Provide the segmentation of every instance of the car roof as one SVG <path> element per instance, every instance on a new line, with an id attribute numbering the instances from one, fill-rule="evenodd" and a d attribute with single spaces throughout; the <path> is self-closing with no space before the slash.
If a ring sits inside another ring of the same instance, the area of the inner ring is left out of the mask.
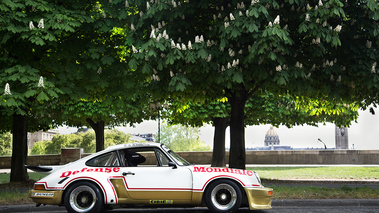
<path id="1" fill-rule="evenodd" d="M 150 146 L 156 147 L 158 147 L 162 144 L 158 143 L 155 143 L 147 142 L 145 143 L 134 143 L 122 144 L 110 146 L 105 150 L 107 151 L 116 150 L 125 148 L 129 148 L 136 147 L 134 148 L 141 147 L 152 147 Z"/>

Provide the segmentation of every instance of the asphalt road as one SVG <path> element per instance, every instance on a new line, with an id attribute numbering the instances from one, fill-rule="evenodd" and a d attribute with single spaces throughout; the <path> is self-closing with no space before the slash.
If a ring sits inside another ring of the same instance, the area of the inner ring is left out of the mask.
<path id="1" fill-rule="evenodd" d="M 245 213 L 249 212 L 258 213 L 325 213 L 375 213 L 379 212 L 379 200 L 369 199 L 333 199 L 329 200 L 273 200 L 273 209 L 257 211 L 251 211 L 246 208 L 243 208 L 238 212 Z M 134 213 L 174 213 L 178 212 L 191 213 L 209 213 L 208 209 L 204 207 L 190 208 L 146 208 L 142 207 L 140 208 L 122 208 L 106 211 L 110 213 L 119 213 L 123 212 Z M 50 206 L 49 205 L 45 206 L 35 207 L 35 205 L 13 205 L 11 206 L 0 206 L 0 212 L 9 213 L 23 213 L 27 212 L 42 213 L 50 212 L 59 213 L 67 212 L 64 207 Z"/>

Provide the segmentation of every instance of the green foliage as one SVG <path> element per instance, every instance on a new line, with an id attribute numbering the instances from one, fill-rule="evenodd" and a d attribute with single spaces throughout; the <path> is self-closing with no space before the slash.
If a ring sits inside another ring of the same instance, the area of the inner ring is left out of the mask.
<path id="1" fill-rule="evenodd" d="M 95 134 L 93 130 L 90 130 L 84 133 L 63 135 L 59 134 L 54 136 L 51 141 L 47 141 L 39 142 L 35 143 L 31 151 L 31 155 L 55 154 L 60 154 L 62 148 L 77 148 L 75 147 L 83 148 L 83 153 L 93 153 L 96 151 Z M 109 146 L 120 144 L 129 143 L 133 142 L 130 134 L 126 134 L 120 131 L 112 129 L 112 130 L 105 131 L 105 148 Z"/>
<path id="2" fill-rule="evenodd" d="M 162 126 L 161 139 L 161 143 L 165 144 L 169 148 L 175 151 L 209 151 L 212 149 L 202 141 L 201 141 L 199 137 L 199 128 L 192 127 L 188 127 L 181 125 L 168 125 L 164 122 Z"/>
<path id="3" fill-rule="evenodd" d="M 0 136 L 0 156 L 10 156 L 12 153 L 12 134 L 8 132 L 4 133 L 1 133 Z"/>

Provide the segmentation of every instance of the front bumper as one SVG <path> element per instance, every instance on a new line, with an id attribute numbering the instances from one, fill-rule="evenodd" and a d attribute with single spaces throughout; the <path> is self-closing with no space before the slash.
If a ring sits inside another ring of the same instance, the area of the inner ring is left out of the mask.
<path id="1" fill-rule="evenodd" d="M 245 191 L 248 199 L 249 207 L 250 210 L 269 209 L 271 209 L 271 202 L 273 189 L 269 188 L 245 188 Z"/>
<path id="2" fill-rule="evenodd" d="M 56 191 L 38 190 L 30 190 L 29 195 L 29 196 L 35 203 L 44 204 L 58 205 L 62 204 L 62 198 L 63 192 L 62 190 Z"/>

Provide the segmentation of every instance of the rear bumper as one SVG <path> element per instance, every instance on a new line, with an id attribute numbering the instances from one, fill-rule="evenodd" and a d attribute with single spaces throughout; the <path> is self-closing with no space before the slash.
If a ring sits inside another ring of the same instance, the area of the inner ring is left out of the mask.
<path id="1" fill-rule="evenodd" d="M 43 204 L 60 205 L 62 200 L 63 191 L 62 190 L 56 191 L 38 190 L 30 190 L 29 195 L 30 198 L 36 203 Z"/>
<path id="2" fill-rule="evenodd" d="M 269 188 L 244 188 L 248 199 L 249 207 L 250 210 L 269 209 L 273 208 L 271 207 L 272 193 L 273 189 Z"/>

